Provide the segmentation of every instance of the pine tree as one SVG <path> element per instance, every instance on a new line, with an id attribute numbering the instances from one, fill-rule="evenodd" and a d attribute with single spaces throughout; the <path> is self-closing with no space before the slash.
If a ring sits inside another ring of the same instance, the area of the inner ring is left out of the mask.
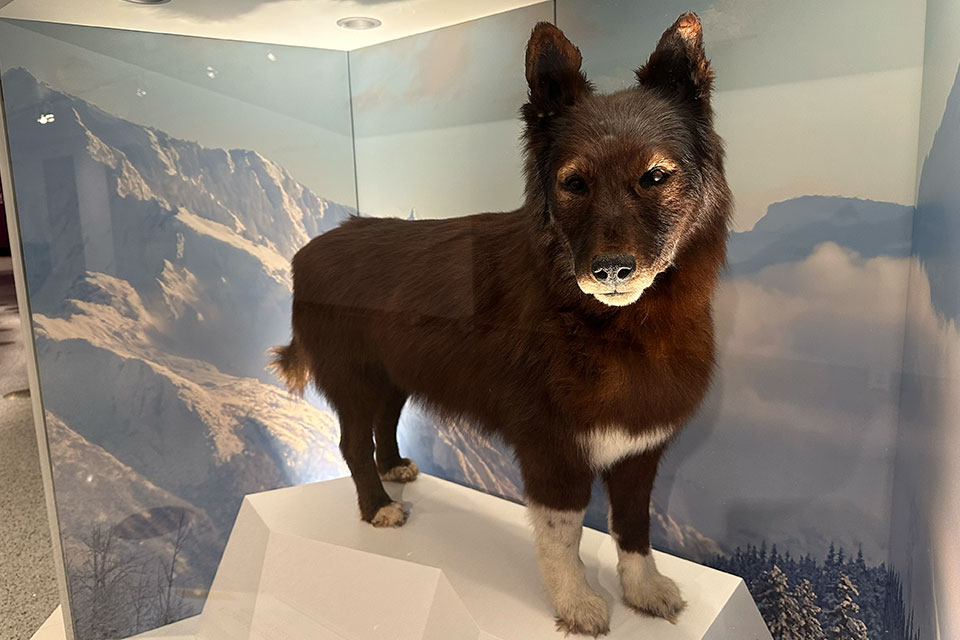
<path id="1" fill-rule="evenodd" d="M 823 640 L 824 634 L 820 621 L 821 608 L 816 603 L 817 597 L 809 580 L 805 579 L 795 587 L 794 595 L 799 609 L 799 637 L 803 640 Z"/>
<path id="2" fill-rule="evenodd" d="M 827 640 L 869 640 L 866 626 L 858 616 L 860 608 L 853 599 L 860 594 L 856 587 L 845 574 L 841 574 L 836 587 L 837 603 L 827 616 L 825 633 Z"/>
<path id="3" fill-rule="evenodd" d="M 800 612 L 797 601 L 789 591 L 787 577 L 778 566 L 774 565 L 772 569 L 762 573 L 758 582 L 758 589 L 756 599 L 757 605 L 772 635 L 775 640 L 804 640 L 799 634 L 800 618 Z"/>

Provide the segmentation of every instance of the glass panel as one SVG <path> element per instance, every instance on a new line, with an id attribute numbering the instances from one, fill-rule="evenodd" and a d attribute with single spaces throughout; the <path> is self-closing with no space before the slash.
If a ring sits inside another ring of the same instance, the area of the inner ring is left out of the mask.
<path id="1" fill-rule="evenodd" d="M 891 551 L 892 561 L 903 572 L 905 597 L 914 604 L 914 618 L 922 638 L 952 638 L 960 634 L 960 545 L 955 531 L 960 507 L 960 468 L 956 462 L 960 444 L 960 346 L 960 196 L 960 41 L 960 4 L 946 0 L 928 0 L 919 133 L 917 210 L 914 227 L 901 402 L 901 416 L 894 481 Z"/>
<path id="2" fill-rule="evenodd" d="M 0 61 L 28 284 L 74 622 L 78 638 L 122 637 L 199 612 L 242 498 L 249 492 L 343 475 L 332 414 L 289 396 L 264 369 L 266 348 L 289 340 L 290 258 L 311 237 L 336 225 L 356 210 L 346 53 L 39 23 L 0 21 Z"/>

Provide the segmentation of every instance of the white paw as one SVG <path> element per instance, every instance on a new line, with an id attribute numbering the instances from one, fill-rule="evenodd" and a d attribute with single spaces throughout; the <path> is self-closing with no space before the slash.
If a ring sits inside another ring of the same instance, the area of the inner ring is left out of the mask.
<path id="1" fill-rule="evenodd" d="M 588 589 L 578 597 L 556 605 L 558 616 L 556 621 L 557 629 L 566 634 L 582 634 L 596 637 L 608 633 L 609 629 L 609 615 L 607 603 L 600 595 Z"/>
<path id="2" fill-rule="evenodd" d="M 405 523 L 408 515 L 404 509 L 402 504 L 394 501 L 380 508 L 371 520 L 371 524 L 375 527 L 381 528 L 390 527 L 400 527 Z"/>
<path id="3" fill-rule="evenodd" d="M 673 580 L 664 576 L 658 578 L 645 584 L 632 586 L 629 590 L 624 585 L 624 599 L 628 605 L 641 612 L 676 623 L 677 616 L 682 612 L 686 605 L 676 584 Z"/>
<path id="4" fill-rule="evenodd" d="M 419 468 L 412 460 L 405 460 L 405 462 L 392 468 L 386 472 L 381 474 L 381 479 L 385 481 L 405 483 L 414 481 L 417 477 L 419 473 Z"/>
<path id="5" fill-rule="evenodd" d="M 652 555 L 622 552 L 618 568 L 626 604 L 642 613 L 663 618 L 675 623 L 678 615 L 686 605 L 676 584 L 673 580 L 659 573 L 655 565 Z"/>

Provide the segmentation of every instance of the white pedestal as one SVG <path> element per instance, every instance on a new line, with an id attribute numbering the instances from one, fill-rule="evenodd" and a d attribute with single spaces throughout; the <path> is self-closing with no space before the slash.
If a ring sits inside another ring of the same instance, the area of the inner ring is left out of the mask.
<path id="1" fill-rule="evenodd" d="M 354 489 L 350 478 L 255 494 L 245 498 L 201 617 L 198 636 L 199 640 L 422 640 L 558 640 L 552 606 L 541 582 L 529 528 L 522 506 L 422 474 L 414 484 L 388 486 L 388 491 L 412 508 L 410 520 L 400 529 L 376 529 L 359 520 Z M 659 570 L 677 581 L 688 604 L 676 623 L 641 616 L 621 604 L 614 544 L 608 535 L 585 528 L 580 551 L 590 580 L 612 606 L 610 639 L 704 640 L 771 640 L 742 579 L 655 551 Z"/>

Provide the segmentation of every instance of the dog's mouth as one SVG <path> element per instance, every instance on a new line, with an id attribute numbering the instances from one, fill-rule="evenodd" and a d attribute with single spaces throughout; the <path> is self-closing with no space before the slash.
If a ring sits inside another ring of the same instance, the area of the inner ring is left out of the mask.
<path id="1" fill-rule="evenodd" d="M 617 291 L 602 293 L 594 293 L 592 294 L 596 299 L 604 304 L 611 306 L 626 306 L 635 302 L 641 297 L 646 287 L 628 291 Z"/>
<path id="2" fill-rule="evenodd" d="M 639 275 L 632 280 L 621 285 L 612 287 L 602 285 L 588 278 L 578 278 L 578 285 L 582 292 L 593 297 L 600 302 L 606 305 L 620 307 L 630 305 L 637 301 L 652 284 L 657 275 Z"/>

